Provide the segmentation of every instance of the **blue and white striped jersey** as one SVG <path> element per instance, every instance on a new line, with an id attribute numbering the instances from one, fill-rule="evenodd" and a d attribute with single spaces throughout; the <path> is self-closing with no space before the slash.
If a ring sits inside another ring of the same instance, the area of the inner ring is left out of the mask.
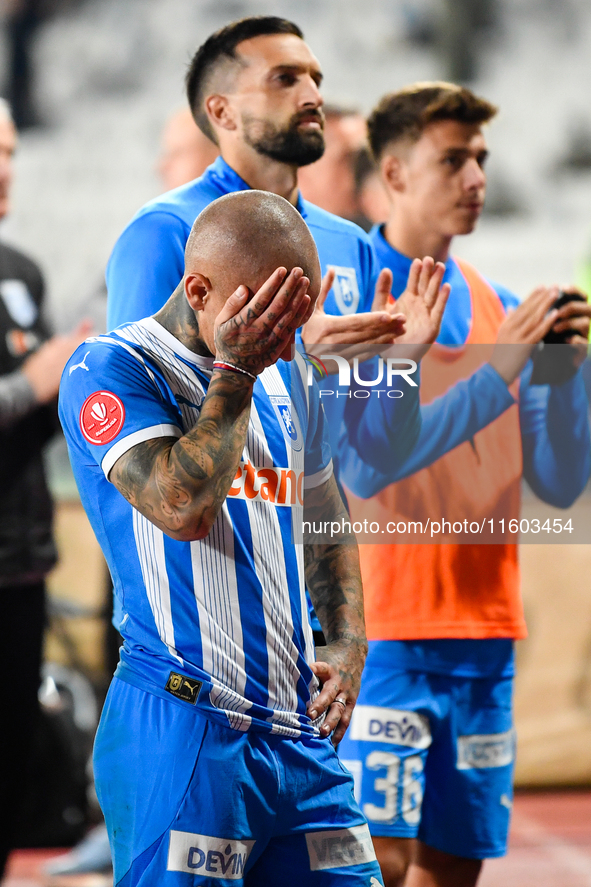
<path id="1" fill-rule="evenodd" d="M 211 532 L 202 541 L 180 542 L 169 537 L 132 507 L 108 480 L 109 471 L 121 455 L 140 442 L 163 436 L 180 437 L 195 425 L 209 383 L 213 359 L 195 355 L 151 317 L 86 342 L 75 352 L 65 369 L 60 392 L 60 413 L 81 498 L 110 568 L 122 618 L 120 628 L 124 641 L 117 677 L 184 706 L 193 704 L 205 715 L 238 730 L 254 729 L 294 737 L 317 730 L 306 715 L 306 703 L 317 691 L 317 681 L 308 664 L 315 658 L 304 590 L 302 545 L 293 544 L 292 523 L 301 522 L 303 491 L 320 485 L 333 474 L 325 420 L 315 386 L 307 388 L 305 366 L 280 362 L 264 371 L 255 383 L 247 441 L 236 476 Z"/>

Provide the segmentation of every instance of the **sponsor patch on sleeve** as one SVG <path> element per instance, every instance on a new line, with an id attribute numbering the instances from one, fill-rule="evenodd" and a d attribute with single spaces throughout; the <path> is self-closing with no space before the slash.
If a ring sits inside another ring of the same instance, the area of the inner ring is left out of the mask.
<path id="1" fill-rule="evenodd" d="M 89 442 L 96 445 L 103 445 L 112 441 L 117 435 L 123 426 L 125 418 L 125 410 L 122 402 L 114 393 L 106 391 L 97 391 L 90 395 L 85 401 L 82 407 L 79 420 L 82 433 Z"/>

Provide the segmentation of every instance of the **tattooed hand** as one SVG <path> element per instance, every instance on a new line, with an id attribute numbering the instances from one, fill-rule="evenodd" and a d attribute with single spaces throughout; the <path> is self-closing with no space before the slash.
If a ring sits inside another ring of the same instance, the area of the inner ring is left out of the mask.
<path id="1" fill-rule="evenodd" d="M 216 319 L 214 333 L 216 360 L 239 366 L 256 376 L 267 367 L 275 363 L 292 343 L 295 331 L 306 319 L 311 300 L 307 293 L 310 282 L 304 275 L 301 268 L 294 268 L 288 274 L 285 268 L 278 268 L 247 303 L 248 287 L 241 286 L 228 300 Z"/>
<path id="2" fill-rule="evenodd" d="M 348 727 L 358 695 L 363 668 L 368 647 L 364 641 L 352 639 L 345 639 L 317 649 L 320 658 L 310 666 L 321 685 L 321 691 L 314 701 L 309 704 L 308 714 L 314 720 L 326 711 L 327 715 L 320 729 L 321 735 L 326 736 L 333 732 L 332 742 L 335 746 L 341 741 Z"/>

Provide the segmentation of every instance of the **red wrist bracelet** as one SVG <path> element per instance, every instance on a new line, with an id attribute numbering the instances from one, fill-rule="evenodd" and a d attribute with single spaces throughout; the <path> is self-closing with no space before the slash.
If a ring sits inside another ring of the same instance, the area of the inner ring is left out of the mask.
<path id="1" fill-rule="evenodd" d="M 222 369 L 229 370 L 233 372 L 245 375 L 254 381 L 256 381 L 256 376 L 248 371 L 229 363 L 218 361 L 214 361 L 213 366 L 214 369 Z"/>

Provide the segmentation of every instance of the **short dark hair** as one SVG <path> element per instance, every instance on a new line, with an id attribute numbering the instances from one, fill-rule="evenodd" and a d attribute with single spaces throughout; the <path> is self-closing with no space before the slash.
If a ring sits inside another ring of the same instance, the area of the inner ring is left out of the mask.
<path id="1" fill-rule="evenodd" d="M 379 168 L 368 147 L 364 146 L 356 150 L 353 159 L 353 173 L 355 185 L 355 191 L 359 196 L 368 178 L 374 174 L 379 172 Z"/>
<path id="2" fill-rule="evenodd" d="M 432 82 L 428 83 L 417 83 L 383 97 L 368 118 L 368 138 L 374 157 L 379 161 L 388 145 L 404 140 L 414 142 L 418 141 L 426 127 L 433 122 L 443 120 L 452 120 L 469 124 L 483 124 L 493 118 L 498 110 L 496 106 L 484 99 L 477 96 L 466 87 L 444 82 Z"/>
<path id="3" fill-rule="evenodd" d="M 351 105 L 344 105 L 328 102 L 323 104 L 323 111 L 325 119 L 340 119 L 353 116 L 358 116 L 362 114 L 359 108 Z"/>
<path id="4" fill-rule="evenodd" d="M 236 48 L 241 42 L 260 36 L 279 34 L 292 34 L 303 40 L 303 33 L 297 25 L 286 19 L 275 16 L 252 16 L 234 22 L 215 32 L 202 44 L 193 57 L 186 75 L 186 88 L 189 105 L 197 125 L 207 137 L 217 143 L 217 139 L 209 121 L 204 105 L 205 91 L 210 76 L 220 62 L 226 60 L 237 61 Z"/>

